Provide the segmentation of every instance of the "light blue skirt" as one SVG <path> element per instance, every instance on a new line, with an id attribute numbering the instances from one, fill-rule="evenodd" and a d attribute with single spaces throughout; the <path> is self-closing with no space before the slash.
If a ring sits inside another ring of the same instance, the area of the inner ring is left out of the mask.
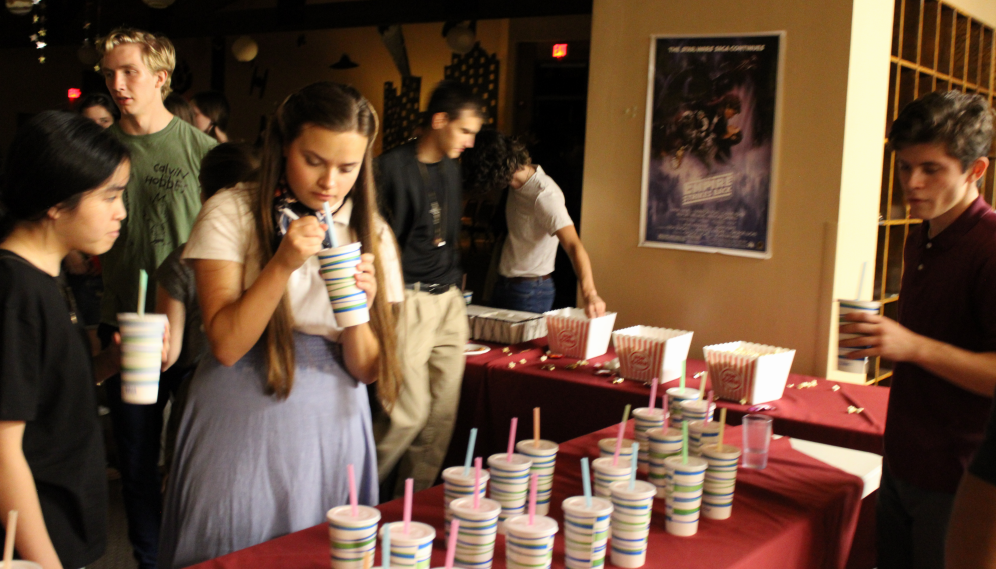
<path id="1" fill-rule="evenodd" d="M 378 504 L 377 467 L 367 389 L 343 368 L 339 346 L 320 337 L 295 332 L 296 368 L 294 384 L 288 399 L 281 400 L 265 392 L 266 374 L 262 341 L 232 367 L 223 366 L 209 353 L 201 362 L 192 380 L 177 436 L 175 453 L 164 503 L 159 565 L 161 569 L 181 568 L 325 522 L 326 510 L 348 503 L 347 465 L 354 464 L 360 504 Z"/>

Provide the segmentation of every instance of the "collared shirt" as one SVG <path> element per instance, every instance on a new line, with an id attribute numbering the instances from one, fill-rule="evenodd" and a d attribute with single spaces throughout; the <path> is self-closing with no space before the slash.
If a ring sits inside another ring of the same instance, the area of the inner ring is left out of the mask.
<path id="1" fill-rule="evenodd" d="M 499 267 L 499 274 L 506 277 L 536 277 L 548 275 L 554 270 L 559 240 L 555 235 L 558 230 L 574 224 L 565 206 L 565 200 L 562 190 L 537 164 L 535 173 L 519 188 L 510 190 L 506 208 L 508 235 L 503 247 Z"/>
<path id="2" fill-rule="evenodd" d="M 904 253 L 904 271 L 898 303 L 899 323 L 915 333 L 973 352 L 996 352 L 996 215 L 981 196 L 948 227 L 933 238 L 929 238 L 929 222 L 910 230 Z M 898 363 L 893 374 L 885 436 L 885 456 L 889 467 L 897 478 L 928 491 L 954 493 L 971 457 L 981 443 L 992 399 L 965 390 L 914 364 Z"/>

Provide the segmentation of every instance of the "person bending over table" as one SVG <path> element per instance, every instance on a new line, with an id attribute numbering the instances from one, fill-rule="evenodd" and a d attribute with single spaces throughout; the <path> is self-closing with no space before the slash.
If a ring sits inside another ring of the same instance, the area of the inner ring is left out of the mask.
<path id="1" fill-rule="evenodd" d="M 605 315 L 605 304 L 596 291 L 589 258 L 566 207 L 563 192 L 552 178 L 545 173 L 540 165 L 533 164 L 525 145 L 489 128 L 479 133 L 475 146 L 464 153 L 462 168 L 467 186 L 485 191 L 497 189 L 504 192 L 498 208 L 497 232 L 507 232 L 502 249 L 491 304 L 500 308 L 538 313 L 551 311 L 556 293 L 552 274 L 554 270 L 558 243 L 565 248 L 579 281 L 586 314 L 589 318 Z"/>
<path id="2" fill-rule="evenodd" d="M 166 492 L 159 563 L 161 569 L 184 567 L 324 522 L 327 509 L 348 502 L 347 466 L 355 465 L 360 504 L 378 504 L 377 469 L 367 385 L 376 381 L 380 400 L 389 408 L 398 393 L 399 377 L 393 312 L 389 303 L 402 301 L 403 291 L 397 252 L 389 227 L 377 214 L 370 153 L 379 122 L 371 104 L 353 88 L 330 83 L 315 83 L 287 97 L 271 119 L 262 153 L 260 183 L 223 190 L 206 202 L 182 255 L 193 263 L 205 330 L 210 347 L 191 380 L 177 435 L 176 448 Z M 364 252 L 355 278 L 357 286 L 367 294 L 371 322 L 345 328 L 337 326 L 316 254 L 331 245 L 325 231 L 331 223 L 339 245 L 359 241 Z M 327 202 L 334 212 L 332 221 L 320 214 Z"/>
<path id="3" fill-rule="evenodd" d="M 989 163 L 987 156 L 993 141 L 993 111 L 983 97 L 952 91 L 931 93 L 905 106 L 889 132 L 889 143 L 896 153 L 900 181 L 912 218 L 923 219 L 923 224 L 911 227 L 904 251 L 904 270 L 898 303 L 898 322 L 880 315 L 848 314 L 852 324 L 841 327 L 841 332 L 867 335 L 839 342 L 842 347 L 869 347 L 849 354 L 854 359 L 878 356 L 895 362 L 884 439 L 884 463 L 877 508 L 879 569 L 943 567 L 945 535 L 956 488 L 982 438 L 996 381 L 996 215 L 977 190 Z"/>

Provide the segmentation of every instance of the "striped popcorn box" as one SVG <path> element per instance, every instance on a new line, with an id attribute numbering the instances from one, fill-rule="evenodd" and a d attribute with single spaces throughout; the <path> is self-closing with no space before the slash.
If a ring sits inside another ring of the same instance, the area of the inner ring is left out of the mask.
<path id="1" fill-rule="evenodd" d="M 620 364 L 620 375 L 625 378 L 647 382 L 657 377 L 663 383 L 679 378 L 681 373 L 681 365 L 687 357 L 694 332 L 647 326 L 634 326 L 613 332 L 612 339 Z"/>
<path id="2" fill-rule="evenodd" d="M 391 525 L 390 556 L 390 567 L 413 569 L 429 569 L 433 543 L 437 532 L 433 527 L 420 522 L 411 521 L 408 533 L 404 533 L 404 522 L 395 522 L 382 526 L 380 532 L 381 538 L 383 538 L 384 529 L 387 525 Z"/>
<path id="3" fill-rule="evenodd" d="M 372 556 L 376 546 L 378 524 L 381 518 L 380 512 L 375 508 L 364 506 L 358 506 L 358 515 L 354 517 L 351 513 L 351 505 L 335 507 L 327 512 L 327 521 L 329 528 L 331 559 L 331 565 L 333 569 L 362 569 L 364 565 L 364 558 L 368 555 Z"/>
<path id="4" fill-rule="evenodd" d="M 702 515 L 710 519 L 723 520 L 731 517 L 738 464 L 742 451 L 736 446 L 711 444 L 702 447 L 701 452 L 708 465 L 705 476 L 703 492 Z"/>
<path id="5" fill-rule="evenodd" d="M 608 312 L 603 316 L 591 319 L 587 317 L 583 309 L 573 308 L 564 308 L 544 313 L 547 325 L 549 347 L 552 352 L 579 359 L 589 359 L 600 356 L 606 353 L 617 313 Z"/>
<path id="6" fill-rule="evenodd" d="M 325 283 L 338 328 L 344 328 L 369 322 L 369 313 L 366 293 L 357 287 L 355 278 L 356 268 L 360 261 L 360 243 L 353 243 L 339 247 L 323 250 L 318 253 L 321 275 Z"/>
<path id="7" fill-rule="evenodd" d="M 720 425 L 718 422 L 714 421 L 707 422 L 699 420 L 697 421 L 688 421 L 689 439 L 689 453 L 697 456 L 701 456 L 701 448 L 706 445 L 717 444 L 718 440 Z"/>
<path id="8" fill-rule="evenodd" d="M 534 445 L 534 439 L 527 439 L 518 442 L 515 447 L 517 452 L 531 459 L 532 463 L 530 474 L 534 473 L 538 474 L 537 487 L 537 493 L 536 514 L 545 515 L 549 512 L 555 465 L 559 445 L 551 441 L 539 440 L 538 445 Z"/>
<path id="9" fill-rule="evenodd" d="M 666 390 L 668 396 L 669 408 L 669 426 L 675 428 L 681 428 L 681 423 L 684 419 L 682 401 L 699 400 L 699 390 L 694 388 L 686 387 L 683 389 L 679 387 L 673 387 Z"/>
<path id="10" fill-rule="evenodd" d="M 502 509 L 498 502 L 485 498 L 480 499 L 478 508 L 474 508 L 472 496 L 455 500 L 450 505 L 452 511 L 453 519 L 459 520 L 459 525 L 454 566 L 466 569 L 491 569 L 496 541 L 498 520 Z"/>
<path id="11" fill-rule="evenodd" d="M 631 466 L 630 459 L 620 457 L 616 466 L 612 466 L 613 458 L 610 456 L 596 459 L 592 462 L 593 477 L 595 484 L 595 494 L 599 496 L 611 496 L 610 486 L 613 482 L 628 480 Z"/>
<path id="12" fill-rule="evenodd" d="M 656 487 L 648 482 L 636 481 L 630 490 L 628 480 L 611 484 L 611 496 L 613 508 L 611 516 L 611 565 L 623 568 L 635 568 L 643 566 L 646 561 L 648 538 L 654 499 L 657 493 Z"/>
<path id="13" fill-rule="evenodd" d="M 574 496 L 563 501 L 562 508 L 564 516 L 565 566 L 571 569 L 589 569 L 605 567 L 605 557 L 610 527 L 610 520 L 613 509 L 612 502 L 603 498 L 591 497 L 591 506 L 587 505 L 585 496 Z"/>
<path id="14" fill-rule="evenodd" d="M 666 478 L 666 531 L 672 535 L 681 536 L 690 536 L 697 533 L 705 474 L 708 464 L 704 459 L 692 456 L 688 457 L 687 463 L 683 462 L 681 455 L 665 458 Z"/>
<path id="15" fill-rule="evenodd" d="M 445 532 L 448 537 L 449 525 L 452 518 L 451 504 L 454 500 L 466 497 L 472 497 L 472 491 L 474 483 L 474 469 L 468 469 L 468 475 L 464 476 L 464 466 L 456 466 L 447 468 L 443 471 L 442 476 L 444 483 L 444 506 Z M 488 482 L 490 475 L 486 469 L 481 469 L 478 491 L 481 498 L 485 496 Z"/>
<path id="16" fill-rule="evenodd" d="M 490 498 L 501 504 L 502 509 L 498 525 L 498 533 L 504 535 L 504 523 L 508 518 L 522 514 L 525 510 L 528 491 L 530 472 L 532 461 L 522 454 L 513 453 L 510 460 L 506 459 L 507 453 L 499 453 L 490 456 L 487 461 L 490 468 Z"/>
<path id="17" fill-rule="evenodd" d="M 782 397 L 787 379 L 795 354 L 795 350 L 746 342 L 731 342 L 704 347 L 703 350 L 716 397 L 742 404 L 752 405 L 776 400 Z"/>
<path id="18" fill-rule="evenodd" d="M 547 569 L 551 568 L 554 539 L 559 529 L 558 523 L 550 517 L 536 515 L 530 525 L 528 515 L 519 515 L 510 518 L 505 522 L 506 534 L 506 556 L 505 560 L 507 569 Z"/>
<path id="19" fill-rule="evenodd" d="M 160 374 L 162 362 L 163 339 L 167 319 L 166 315 L 156 314 L 119 313 L 117 316 L 121 334 L 121 397 L 124 402 L 132 404 L 154 404 L 158 401 Z"/>
<path id="20" fill-rule="evenodd" d="M 647 433 L 649 439 L 650 449 L 648 454 L 649 462 L 648 480 L 658 488 L 658 497 L 662 498 L 666 497 L 666 472 L 664 461 L 667 457 L 680 455 L 683 442 L 682 430 L 673 428 L 650 429 Z"/>
<path id="21" fill-rule="evenodd" d="M 647 430 L 664 427 L 664 411 L 661 409 L 653 409 L 642 407 L 633 410 L 632 414 L 635 420 L 634 439 L 639 443 L 638 472 L 645 474 L 649 472 L 649 438 L 647 435 Z"/>

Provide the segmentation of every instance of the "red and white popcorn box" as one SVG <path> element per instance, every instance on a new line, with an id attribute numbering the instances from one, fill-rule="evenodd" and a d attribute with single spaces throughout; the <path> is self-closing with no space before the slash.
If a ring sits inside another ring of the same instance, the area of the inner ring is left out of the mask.
<path id="1" fill-rule="evenodd" d="M 657 378 L 663 383 L 681 377 L 681 363 L 687 359 L 693 332 L 680 330 L 639 325 L 612 332 L 612 339 L 620 364 L 620 375 L 625 378 L 647 382 Z"/>
<path id="2" fill-rule="evenodd" d="M 796 350 L 760 344 L 739 341 L 703 347 L 710 378 L 716 397 L 726 400 L 751 405 L 777 400 L 782 397 Z"/>
<path id="3" fill-rule="evenodd" d="M 471 331 L 473 339 L 506 344 L 515 344 L 542 337 L 547 335 L 546 322 L 541 314 L 520 311 L 498 310 L 492 308 L 475 315 Z"/>
<path id="4" fill-rule="evenodd" d="M 547 326 L 549 347 L 552 352 L 579 359 L 589 359 L 606 354 L 617 314 L 609 311 L 603 316 L 591 319 L 587 317 L 583 309 L 575 308 L 563 308 L 544 313 Z"/>

